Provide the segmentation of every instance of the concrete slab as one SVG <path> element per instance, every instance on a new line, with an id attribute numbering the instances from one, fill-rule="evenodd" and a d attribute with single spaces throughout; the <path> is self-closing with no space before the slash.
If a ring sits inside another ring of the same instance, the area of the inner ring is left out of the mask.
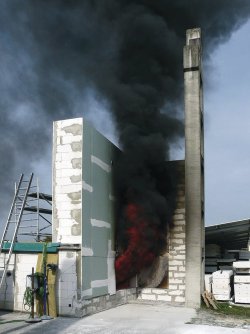
<path id="1" fill-rule="evenodd" d="M 119 333 L 130 334 L 150 334 L 154 333 L 165 334 L 210 334 L 211 332 L 214 334 L 245 334 L 249 333 L 249 327 L 245 329 L 237 328 L 229 328 L 212 326 L 188 324 L 192 318 L 196 316 L 196 312 L 194 309 L 181 307 L 174 307 L 163 304 L 128 304 L 80 319 L 74 318 L 64 318 L 60 317 L 55 319 L 35 324 L 27 324 L 24 322 L 9 323 L 3 324 L 1 321 L 8 318 L 7 314 L 0 315 L 0 333 L 12 334 L 13 333 L 37 334 L 42 333 L 51 334 L 62 333 L 73 334 L 77 333 L 92 334 L 102 333 L 113 334 Z M 10 313 L 11 317 L 16 316 L 18 321 L 23 318 L 27 318 L 26 314 L 21 316 L 21 314 Z"/>
<path id="2" fill-rule="evenodd" d="M 25 320 L 29 318 L 29 314 L 21 312 L 13 312 L 0 310 L 0 333 L 6 333 L 4 334 L 11 333 L 19 333 L 20 330 L 24 330 L 29 328 L 30 324 L 25 322 Z"/>

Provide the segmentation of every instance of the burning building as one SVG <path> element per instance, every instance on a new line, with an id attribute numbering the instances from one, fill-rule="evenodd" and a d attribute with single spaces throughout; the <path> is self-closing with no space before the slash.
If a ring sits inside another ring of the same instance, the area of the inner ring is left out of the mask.
<path id="1" fill-rule="evenodd" d="M 201 34 L 200 29 L 187 30 L 184 54 L 185 137 L 185 161 L 164 161 L 160 147 L 165 138 L 154 134 L 151 139 L 155 144 L 148 147 L 143 135 L 134 137 L 140 141 L 139 149 L 145 151 L 142 159 L 133 160 L 133 155 L 127 154 L 130 144 L 127 136 L 124 153 L 122 152 L 91 126 L 88 122 L 81 118 L 70 119 L 54 122 L 53 137 L 53 234 L 52 244 L 53 252 L 57 253 L 56 296 L 58 314 L 64 315 L 82 316 L 121 304 L 133 299 L 163 301 L 194 307 L 199 307 L 204 278 L 204 174 L 202 74 L 201 53 Z M 11 301 L 20 289 L 19 282 L 14 283 L 14 268 L 18 272 L 15 262 L 22 254 L 15 255 L 15 250 L 11 264 L 13 270 L 7 278 L 12 289 L 7 296 L 2 292 L 2 306 L 18 310 L 22 309 L 21 300 Z M 35 264 L 38 258 L 38 251 L 29 253 L 30 261 L 26 269 L 22 266 L 23 275 L 29 273 L 31 264 Z M 132 139 L 134 130 L 130 128 Z M 152 178 L 153 171 L 157 178 Z M 129 172 L 123 173 L 126 168 Z M 25 262 L 25 253 L 22 260 Z M 4 251 L 2 257 L 4 261 Z"/>
<path id="2" fill-rule="evenodd" d="M 75 296 L 74 308 L 77 313 L 88 312 L 87 304 L 99 309 L 104 305 L 124 302 L 132 298 L 167 301 L 192 306 L 200 306 L 200 295 L 203 290 L 204 254 L 204 167 L 202 77 L 200 29 L 192 29 L 187 31 L 186 45 L 184 49 L 185 122 L 185 161 L 166 162 L 164 167 L 165 177 L 160 181 L 167 184 L 169 191 L 166 196 L 175 196 L 171 200 L 175 205 L 164 212 L 165 205 L 164 201 L 156 209 L 158 216 L 152 213 L 151 207 L 160 204 L 145 188 L 145 196 L 149 195 L 150 201 L 140 195 L 140 184 L 133 185 L 133 182 L 138 182 L 138 176 L 129 182 L 130 186 L 125 191 L 123 187 L 125 205 L 121 212 L 115 175 L 123 154 L 105 138 L 81 118 L 54 122 L 53 186 L 53 241 L 78 246 L 76 266 L 76 280 L 77 284 L 65 303 L 70 304 L 71 296 Z M 64 293 L 61 289 L 58 296 L 64 301 Z M 124 168 L 130 168 L 128 160 Z M 119 221 L 119 225 L 115 227 L 115 221 Z M 121 184 L 123 175 L 119 174 Z M 165 227 L 161 220 L 165 221 Z"/>
<path id="3" fill-rule="evenodd" d="M 203 284 L 204 240 L 204 217 L 203 109 L 200 29 L 188 30 L 184 53 L 185 161 L 169 162 L 171 144 L 183 136 L 183 123 L 177 118 L 183 95 L 182 50 L 185 29 L 200 25 L 205 34 L 205 52 L 207 60 L 215 47 L 225 40 L 248 19 L 250 11 L 249 0 L 238 0 L 236 4 L 227 0 L 207 1 L 150 1 L 146 0 L 74 1 L 57 0 L 51 3 L 27 1 L 21 6 L 14 0 L 12 4 L 1 4 L 2 40 L 2 88 L 5 96 L 1 101 L 1 152 L 2 156 L 1 187 L 7 193 L 12 179 L 19 169 L 33 168 L 48 147 L 49 135 L 48 122 L 68 118 L 54 123 L 53 160 L 53 241 L 48 250 L 48 257 L 58 268 L 49 291 L 56 291 L 58 314 L 81 316 L 125 302 L 132 298 L 158 300 L 199 307 Z M 26 276 L 33 266 L 39 268 L 41 247 L 36 244 L 29 246 L 15 245 L 12 254 L 0 247 L 6 275 L 0 294 L 1 307 L 21 310 Z M 72 118 L 83 114 L 97 121 L 99 110 L 90 108 L 89 97 L 102 102 L 109 111 L 118 136 L 121 152 L 81 118 Z"/>

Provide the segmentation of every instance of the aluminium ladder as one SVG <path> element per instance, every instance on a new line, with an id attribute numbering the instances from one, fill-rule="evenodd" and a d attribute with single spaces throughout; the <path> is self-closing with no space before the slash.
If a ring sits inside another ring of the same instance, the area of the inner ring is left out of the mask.
<path id="1" fill-rule="evenodd" d="M 9 249 L 4 260 L 3 266 L 0 268 L 2 272 L 0 278 L 0 289 L 2 286 L 7 273 L 9 263 L 13 252 L 14 246 L 16 240 L 22 217 L 29 191 L 31 187 L 33 176 L 32 172 L 28 180 L 24 180 L 24 174 L 21 174 L 19 181 L 16 187 L 14 197 L 8 217 L 1 240 L 0 245 L 0 255 L 1 255 L 6 239 L 8 231 L 10 232 L 11 228 L 13 232 L 12 237 L 10 244 Z"/>

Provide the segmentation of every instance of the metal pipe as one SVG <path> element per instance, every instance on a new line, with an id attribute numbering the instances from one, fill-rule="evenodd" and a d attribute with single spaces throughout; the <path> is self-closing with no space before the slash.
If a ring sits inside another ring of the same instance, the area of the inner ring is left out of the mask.
<path id="1" fill-rule="evenodd" d="M 32 295 L 31 304 L 31 318 L 34 319 L 34 267 L 32 267 L 32 271 L 31 282 Z"/>

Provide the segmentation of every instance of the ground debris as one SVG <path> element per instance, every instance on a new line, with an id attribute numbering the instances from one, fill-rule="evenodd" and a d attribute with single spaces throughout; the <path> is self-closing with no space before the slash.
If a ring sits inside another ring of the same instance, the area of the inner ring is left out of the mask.
<path id="1" fill-rule="evenodd" d="M 197 311 L 196 317 L 192 318 L 190 322 L 188 323 L 193 324 L 202 325 L 217 326 L 233 328 L 237 328 L 250 329 L 250 318 L 246 317 L 243 317 L 235 316 L 231 314 L 221 314 L 210 309 L 201 308 L 201 309 Z"/>

